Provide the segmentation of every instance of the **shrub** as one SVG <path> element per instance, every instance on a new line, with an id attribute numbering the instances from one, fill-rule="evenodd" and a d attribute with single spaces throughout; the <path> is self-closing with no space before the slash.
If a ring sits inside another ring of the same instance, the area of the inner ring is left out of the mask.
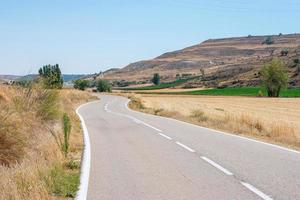
<path id="1" fill-rule="evenodd" d="M 27 85 L 29 86 L 25 88 L 19 88 L 17 96 L 16 94 L 13 99 L 12 98 L 14 109 L 15 111 L 22 115 L 25 114 L 25 115 L 29 113 L 35 113 L 38 118 L 46 121 L 49 120 L 53 120 L 57 118 L 59 114 L 59 94 L 57 90 L 52 90 L 46 89 L 38 83 Z"/>
<path id="2" fill-rule="evenodd" d="M 289 50 L 287 49 L 283 49 L 281 52 L 281 56 L 287 56 L 289 52 Z"/>
<path id="3" fill-rule="evenodd" d="M 199 110 L 195 110 L 191 113 L 190 117 L 200 122 L 205 121 L 209 120 L 208 119 L 208 118 L 203 111 Z"/>
<path id="4" fill-rule="evenodd" d="M 52 120 L 57 119 L 57 118 L 59 114 L 59 96 L 58 91 L 54 90 L 50 90 L 44 89 L 46 90 L 38 91 L 38 93 L 39 93 L 36 100 L 37 106 L 37 116 L 41 118 L 43 120 Z"/>
<path id="5" fill-rule="evenodd" d="M 261 80 L 264 86 L 266 87 L 267 91 L 269 97 L 279 97 L 280 91 L 287 86 L 288 80 L 288 76 L 285 65 L 282 62 L 282 61 L 276 58 L 277 59 L 274 59 L 269 63 L 263 66 L 263 67 L 260 73 L 261 75 Z"/>
<path id="6" fill-rule="evenodd" d="M 24 139 L 19 131 L 15 125 L 11 122 L 3 121 L 5 119 L 3 115 L 0 115 L 0 121 L 1 119 L 0 128 L 0 165 L 9 166 L 18 163 L 22 157 L 23 157 L 24 153 L 25 144 Z"/>
<path id="7" fill-rule="evenodd" d="M 72 160 L 66 163 L 66 167 L 72 170 L 79 169 L 80 169 L 80 162 L 79 162 Z"/>
<path id="8" fill-rule="evenodd" d="M 137 109 L 140 110 L 145 109 L 145 107 L 141 99 L 133 96 L 131 96 L 129 97 L 131 101 L 130 100 L 129 107 L 133 109 Z"/>
<path id="9" fill-rule="evenodd" d="M 79 174 L 75 172 L 69 171 L 64 170 L 61 166 L 57 165 L 55 165 L 50 171 L 49 175 L 46 180 L 46 182 L 49 188 L 50 188 L 50 192 L 58 196 L 65 197 L 74 198 L 78 189 L 79 183 Z"/>
<path id="10" fill-rule="evenodd" d="M 262 44 L 266 44 L 269 45 L 274 44 L 274 41 L 272 36 L 268 36 L 262 43 Z"/>
<path id="11" fill-rule="evenodd" d="M 75 89 L 84 90 L 89 86 L 89 81 L 87 80 L 79 80 L 81 79 L 74 81 L 74 87 Z"/>
<path id="12" fill-rule="evenodd" d="M 299 58 L 295 58 L 293 61 L 295 65 L 298 65 L 300 63 L 300 59 Z"/>
<path id="13" fill-rule="evenodd" d="M 99 80 L 97 83 L 97 90 L 100 92 L 111 92 L 111 87 L 108 81 L 104 80 Z"/>
<path id="14" fill-rule="evenodd" d="M 49 89 L 60 89 L 63 87 L 63 83 L 61 71 L 58 64 L 52 66 L 50 65 L 43 66 L 43 67 L 39 69 L 39 74 L 41 78 L 42 76 L 44 83 L 45 87 Z"/>
<path id="15" fill-rule="evenodd" d="M 257 97 L 264 97 L 264 94 L 260 89 L 257 95 Z"/>
<path id="16" fill-rule="evenodd" d="M 201 78 L 204 79 L 205 77 L 205 72 L 204 68 L 200 68 Z"/>
<path id="17" fill-rule="evenodd" d="M 300 66 L 297 66 L 296 73 L 297 75 L 300 74 Z"/>
<path id="18" fill-rule="evenodd" d="M 154 109 L 154 115 L 160 115 L 163 111 L 164 113 L 164 109 L 160 108 L 158 109 Z"/>
<path id="19" fill-rule="evenodd" d="M 154 85 L 159 85 L 160 83 L 160 75 L 157 73 L 156 72 L 153 76 L 152 80 L 151 80 Z"/>
<path id="20" fill-rule="evenodd" d="M 62 150 L 64 153 L 65 157 L 67 157 L 69 150 L 69 141 L 71 130 L 71 122 L 69 116 L 65 113 L 64 112 L 63 119 L 63 129 L 64 137 L 64 141 L 62 145 Z"/>

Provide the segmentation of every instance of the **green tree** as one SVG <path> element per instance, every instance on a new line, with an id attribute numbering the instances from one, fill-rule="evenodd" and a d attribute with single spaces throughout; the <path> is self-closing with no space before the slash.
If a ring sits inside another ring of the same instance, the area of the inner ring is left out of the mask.
<path id="1" fill-rule="evenodd" d="M 89 86 L 89 81 L 87 80 L 82 80 L 78 79 L 80 80 L 75 80 L 74 83 L 74 87 L 75 89 L 84 90 Z"/>
<path id="2" fill-rule="evenodd" d="M 39 74 L 41 78 L 42 76 L 44 83 L 45 87 L 49 89 L 60 89 L 63 87 L 63 83 L 61 71 L 58 64 L 54 65 L 49 65 L 43 66 L 43 67 L 39 69 Z"/>
<path id="3" fill-rule="evenodd" d="M 157 73 L 156 72 L 153 76 L 152 80 L 151 80 L 153 84 L 158 85 L 160 84 L 160 75 Z"/>
<path id="4" fill-rule="evenodd" d="M 96 85 L 97 89 L 97 91 L 102 92 L 111 92 L 111 87 L 108 81 L 104 80 L 102 80 L 102 79 L 98 81 Z"/>
<path id="5" fill-rule="evenodd" d="M 262 70 L 260 72 L 261 76 L 261 80 L 264 86 L 266 87 L 267 91 L 269 97 L 279 97 L 281 89 L 282 89 L 286 88 L 288 81 L 288 76 L 286 68 L 284 64 L 280 59 L 276 58 L 274 58 L 271 62 L 263 66 Z"/>

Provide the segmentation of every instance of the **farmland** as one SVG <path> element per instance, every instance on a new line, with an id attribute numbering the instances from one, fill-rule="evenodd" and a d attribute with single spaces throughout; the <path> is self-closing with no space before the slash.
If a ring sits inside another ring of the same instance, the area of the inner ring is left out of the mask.
<path id="1" fill-rule="evenodd" d="M 208 96 L 186 95 L 173 95 L 145 94 L 133 95 L 143 106 L 131 107 L 141 111 L 157 115 L 169 117 L 211 128 L 261 139 L 263 140 L 295 147 L 300 147 L 300 99 L 296 98 L 258 98 L 248 97 L 226 96 Z"/>

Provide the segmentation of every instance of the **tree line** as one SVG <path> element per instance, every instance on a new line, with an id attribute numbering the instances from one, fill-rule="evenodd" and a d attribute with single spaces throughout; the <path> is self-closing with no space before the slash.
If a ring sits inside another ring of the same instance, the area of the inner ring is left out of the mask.
<path id="1" fill-rule="evenodd" d="M 98 92 L 111 92 L 111 84 L 106 80 L 101 79 L 97 81 L 94 81 L 84 80 L 79 79 L 74 81 L 74 87 L 75 89 L 84 90 L 87 88 L 91 88 L 95 87 L 96 88 Z"/>

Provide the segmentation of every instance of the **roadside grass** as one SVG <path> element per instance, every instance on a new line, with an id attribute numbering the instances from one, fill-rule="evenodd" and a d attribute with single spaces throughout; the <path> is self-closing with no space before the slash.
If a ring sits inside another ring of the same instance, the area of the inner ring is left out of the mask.
<path id="1" fill-rule="evenodd" d="M 44 90 L 37 86 L 30 88 L 24 88 L 12 86 L 0 86 L 0 172 L 1 176 L 0 181 L 0 199 L 28 200 L 51 199 L 62 199 L 72 197 L 78 186 L 81 155 L 83 147 L 83 142 L 80 122 L 74 110 L 81 104 L 95 99 L 89 93 L 75 90 Z M 70 117 L 72 128 L 72 132 L 70 136 L 70 152 L 66 160 L 50 132 L 51 130 L 63 135 L 61 118 L 63 113 L 67 113 Z M 52 177 L 50 184 L 44 180 L 46 176 Z"/>
<path id="2" fill-rule="evenodd" d="M 118 88 L 116 89 L 129 91 L 140 90 L 151 90 L 162 89 L 175 87 L 187 82 L 188 81 L 196 79 L 200 78 L 198 77 L 200 76 L 196 76 L 194 77 L 182 79 L 179 79 L 175 81 L 166 83 L 162 83 L 158 85 L 154 85 L 142 87 L 130 88 Z"/>
<path id="3" fill-rule="evenodd" d="M 232 133 L 245 135 L 270 142 L 282 144 L 286 146 L 298 148 L 300 147 L 300 138 L 296 128 L 290 124 L 279 120 L 271 121 L 265 121 L 258 117 L 259 113 L 258 111 L 256 116 L 252 114 L 242 113 L 228 112 L 222 108 L 211 108 L 216 112 L 207 112 L 198 107 L 194 107 L 187 113 L 180 109 L 169 109 L 179 107 L 184 104 L 176 104 L 167 98 L 158 99 L 159 95 L 151 97 L 147 99 L 147 105 L 141 94 L 139 97 L 132 95 L 128 97 L 138 99 L 129 104 L 130 108 L 147 113 L 172 118 L 191 123 L 205 127 Z M 151 98 L 155 99 L 155 103 L 149 104 Z M 139 106 L 134 106 L 135 102 L 139 102 Z M 187 100 L 182 99 L 183 102 L 187 103 Z M 238 105 L 240 102 L 233 102 Z M 218 106 L 213 103 L 212 102 L 213 106 Z M 164 101 L 164 105 L 160 104 Z M 204 104 L 204 108 L 208 106 Z M 220 103 L 220 98 L 218 98 Z M 228 108 L 228 110 L 232 108 Z"/>
<path id="4" fill-rule="evenodd" d="M 80 180 L 80 176 L 78 168 L 77 169 L 77 170 L 68 168 L 70 169 L 63 168 L 60 163 L 55 165 L 54 165 L 50 171 L 45 181 L 51 193 L 55 194 L 57 196 L 64 197 L 75 198 L 78 188 Z"/>
<path id="5" fill-rule="evenodd" d="M 239 87 L 235 88 L 231 88 L 217 89 L 197 90 L 193 91 L 171 92 L 136 92 L 139 94 L 161 94 L 180 95 L 204 95 L 225 96 L 245 96 L 260 97 L 267 96 L 267 92 L 265 88 L 255 87 Z M 300 88 L 296 88 L 294 89 L 290 89 L 282 90 L 280 97 L 300 97 Z"/>

